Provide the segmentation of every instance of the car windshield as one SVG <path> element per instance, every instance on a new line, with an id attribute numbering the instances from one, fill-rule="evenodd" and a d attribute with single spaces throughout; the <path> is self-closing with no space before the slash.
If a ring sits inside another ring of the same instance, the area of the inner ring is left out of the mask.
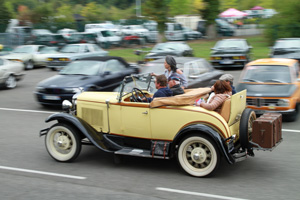
<path id="1" fill-rule="evenodd" d="M 59 52 L 57 51 L 58 49 L 58 47 L 44 47 L 40 52 L 42 54 L 55 53 Z"/>
<path id="2" fill-rule="evenodd" d="M 158 62 L 154 61 L 155 62 L 149 62 L 141 69 L 141 73 L 148 73 L 163 74 L 165 70 L 164 63 L 164 59 L 162 62 Z M 183 69 L 183 64 L 178 62 L 176 67 L 180 69 Z"/>
<path id="3" fill-rule="evenodd" d="M 246 70 L 242 79 L 242 82 L 264 82 L 291 83 L 291 80 L 290 71 L 288 66 L 278 65 L 255 65 L 253 66 L 248 66 Z"/>
<path id="4" fill-rule="evenodd" d="M 155 45 L 151 51 L 152 52 L 162 51 L 169 50 L 176 50 L 181 49 L 184 47 L 180 44 L 178 43 L 161 43 L 156 45 Z"/>
<path id="5" fill-rule="evenodd" d="M 34 51 L 32 46 L 21 46 L 17 47 L 16 49 L 14 49 L 13 53 L 33 53 Z"/>
<path id="6" fill-rule="evenodd" d="M 143 91 L 145 91 L 145 90 L 151 93 L 154 93 L 156 90 L 154 83 L 155 78 L 149 73 L 147 74 L 136 74 L 129 76 L 125 77 L 120 87 L 119 88 L 119 92 L 118 99 L 127 94 L 131 92 L 133 88 L 137 88 Z"/>
<path id="7" fill-rule="evenodd" d="M 300 48 L 300 39 L 298 40 L 280 40 L 276 41 L 275 46 L 274 44 L 274 48 Z"/>
<path id="8" fill-rule="evenodd" d="M 60 52 L 65 53 L 78 53 L 80 50 L 80 46 L 78 45 L 67 45 L 63 47 L 60 51 Z"/>
<path id="9" fill-rule="evenodd" d="M 97 75 L 102 71 L 105 65 L 105 62 L 97 61 L 74 61 L 63 68 L 59 73 L 59 74 L 64 75 L 91 75 L 89 76 Z"/>
<path id="10" fill-rule="evenodd" d="M 234 49 L 234 48 L 238 49 L 245 48 L 246 46 L 244 41 L 238 40 L 222 40 L 218 42 L 217 43 L 215 46 L 215 48 L 230 48 Z"/>
<path id="11" fill-rule="evenodd" d="M 107 37 L 114 36 L 114 33 L 110 31 L 106 30 L 105 31 L 101 31 L 101 34 L 104 36 L 102 37 Z"/>

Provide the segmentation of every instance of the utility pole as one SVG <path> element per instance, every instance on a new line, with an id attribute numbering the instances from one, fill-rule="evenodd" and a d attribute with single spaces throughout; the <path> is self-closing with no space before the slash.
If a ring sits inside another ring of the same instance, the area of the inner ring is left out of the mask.
<path id="1" fill-rule="evenodd" d="M 141 0 L 136 0 L 136 16 L 139 17 L 141 16 Z"/>

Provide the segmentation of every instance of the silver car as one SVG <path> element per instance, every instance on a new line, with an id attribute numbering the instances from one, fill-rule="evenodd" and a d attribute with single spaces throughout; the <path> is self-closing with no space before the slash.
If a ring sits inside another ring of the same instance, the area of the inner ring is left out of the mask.
<path id="1" fill-rule="evenodd" d="M 24 75 L 23 71 L 24 67 L 23 63 L 18 61 L 11 61 L 6 59 L 0 58 L 0 84 L 1 88 L 5 87 L 3 88 L 11 89 L 16 87 L 18 81 L 22 79 Z"/>
<path id="2" fill-rule="evenodd" d="M 76 60 L 83 58 L 95 56 L 96 57 L 103 56 L 107 56 L 108 52 L 99 47 L 98 45 L 94 44 L 70 44 L 65 46 L 58 52 L 60 53 L 54 54 L 52 55 L 47 58 L 47 67 L 55 71 L 55 70 L 59 70 L 61 69 L 69 63 Z"/>

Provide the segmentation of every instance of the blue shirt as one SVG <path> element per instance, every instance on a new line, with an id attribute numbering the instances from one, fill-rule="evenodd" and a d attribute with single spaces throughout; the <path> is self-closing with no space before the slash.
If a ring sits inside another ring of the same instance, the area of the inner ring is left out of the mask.
<path id="1" fill-rule="evenodd" d="M 149 103 L 155 98 L 158 97 L 168 97 L 173 96 L 173 92 L 167 87 L 163 87 L 165 88 L 161 88 L 156 91 L 153 96 L 153 98 L 147 98 Z"/>

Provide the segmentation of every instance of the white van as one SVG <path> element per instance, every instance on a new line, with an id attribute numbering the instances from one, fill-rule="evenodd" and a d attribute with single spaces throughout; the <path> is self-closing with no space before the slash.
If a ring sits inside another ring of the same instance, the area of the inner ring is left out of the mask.
<path id="1" fill-rule="evenodd" d="M 165 23 L 165 36 L 167 40 L 185 40 L 189 39 L 185 36 L 184 32 L 185 34 L 185 32 L 181 24 L 179 23 Z"/>

